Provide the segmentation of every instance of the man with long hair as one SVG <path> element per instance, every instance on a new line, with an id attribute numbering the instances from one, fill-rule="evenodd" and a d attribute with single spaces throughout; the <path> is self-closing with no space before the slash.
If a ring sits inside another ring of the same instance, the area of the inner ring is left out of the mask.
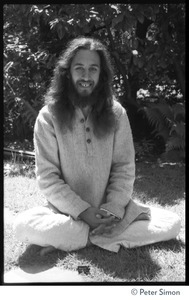
<path id="1" fill-rule="evenodd" d="M 116 99 L 112 87 L 113 71 L 110 57 L 106 47 L 99 41 L 93 38 L 80 37 L 71 41 L 66 49 L 59 58 L 54 70 L 54 74 L 49 88 L 45 96 L 45 103 L 36 120 L 34 131 L 34 140 L 36 160 L 36 174 L 39 187 L 47 200 L 46 206 L 32 208 L 20 214 L 15 223 L 15 234 L 22 241 L 42 246 L 41 255 L 54 249 L 59 249 L 66 251 L 76 250 L 93 244 L 110 251 L 118 252 L 121 245 L 127 248 L 140 246 L 174 238 L 178 235 L 180 228 L 180 219 L 176 214 L 154 207 L 147 207 L 131 200 L 135 175 L 134 148 L 131 130 L 126 111 Z"/>

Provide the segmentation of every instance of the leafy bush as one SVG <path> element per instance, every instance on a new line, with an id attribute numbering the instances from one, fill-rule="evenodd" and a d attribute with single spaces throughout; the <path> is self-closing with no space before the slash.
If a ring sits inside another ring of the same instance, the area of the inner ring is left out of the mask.
<path id="1" fill-rule="evenodd" d="M 136 159 L 140 159 L 146 156 L 150 156 L 151 155 L 154 148 L 154 142 L 152 140 L 148 140 L 144 138 L 145 139 L 143 139 L 139 141 L 134 141 L 134 143 Z"/>
<path id="2" fill-rule="evenodd" d="M 35 166 L 34 162 L 22 162 L 11 160 L 13 161 L 9 161 L 5 162 L 4 167 L 4 176 L 18 176 L 20 175 L 25 176 L 30 178 L 34 178 L 35 176 Z"/>
<path id="3" fill-rule="evenodd" d="M 169 105 L 163 100 L 156 104 L 154 103 L 148 105 L 142 108 L 146 115 L 149 121 L 155 128 L 154 133 L 156 133 L 156 136 L 160 136 L 164 139 L 165 145 L 165 151 L 166 153 L 173 150 L 176 150 L 180 152 L 180 156 L 183 157 L 185 156 L 185 106 L 181 103 L 177 103 L 173 105 Z"/>
<path id="4" fill-rule="evenodd" d="M 24 157 L 24 156 L 14 152 L 15 148 L 17 150 L 24 150 L 33 152 L 34 147 L 33 146 L 33 142 L 27 141 L 29 140 L 24 140 L 23 144 L 19 141 L 11 142 L 5 142 L 5 147 L 10 149 L 11 150 L 12 148 L 11 154 L 8 154 L 4 153 L 4 158 L 5 156 L 4 163 L 4 175 L 7 176 L 17 176 L 22 175 L 31 178 L 35 177 L 35 157 Z"/>
<path id="5" fill-rule="evenodd" d="M 4 44 L 4 124 L 6 139 L 18 139 L 22 141 L 26 139 L 32 140 L 33 125 L 39 110 L 43 104 L 42 97 L 48 88 L 57 58 L 70 39 L 80 35 L 93 36 L 103 41 L 108 46 L 115 69 L 114 86 L 120 96 L 123 96 L 123 105 L 129 104 L 138 108 L 136 98 L 139 88 L 153 89 L 157 84 L 169 87 L 174 79 L 176 91 L 180 90 L 184 100 L 185 88 L 184 80 L 185 52 L 185 4 L 179 4 L 80 4 L 7 4 L 3 6 L 4 28 L 3 40 Z"/>

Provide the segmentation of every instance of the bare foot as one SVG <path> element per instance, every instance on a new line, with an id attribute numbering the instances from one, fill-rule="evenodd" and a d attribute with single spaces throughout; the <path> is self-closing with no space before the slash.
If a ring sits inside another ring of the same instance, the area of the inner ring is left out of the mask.
<path id="1" fill-rule="evenodd" d="M 56 250 L 56 248 L 52 246 L 47 246 L 49 247 L 45 247 L 40 250 L 40 256 L 43 256 L 47 254 Z"/>

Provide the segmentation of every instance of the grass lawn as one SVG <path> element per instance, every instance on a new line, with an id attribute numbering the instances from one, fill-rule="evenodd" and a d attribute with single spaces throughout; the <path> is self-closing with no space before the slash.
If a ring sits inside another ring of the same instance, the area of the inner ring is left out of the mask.
<path id="1" fill-rule="evenodd" d="M 177 240 L 172 240 L 138 248 L 130 249 L 120 249 L 119 253 L 113 253 L 94 246 L 69 253 L 58 251 L 52 252 L 42 258 L 39 254 L 40 247 L 35 245 L 27 245 L 16 240 L 13 233 L 11 224 L 13 219 L 16 214 L 26 209 L 43 204 L 45 200 L 38 190 L 35 179 L 30 172 L 30 176 L 18 173 L 14 176 L 6 175 L 4 178 L 4 205 L 5 209 L 4 220 L 4 272 L 20 266 L 23 270 L 32 265 L 37 266 L 44 270 L 55 266 L 62 269 L 77 270 L 78 266 L 90 266 L 90 273 L 85 276 L 86 281 L 93 282 L 179 282 L 185 281 L 185 166 L 176 164 L 174 165 L 167 164 L 161 165 L 154 163 L 141 162 L 136 164 L 136 179 L 134 187 L 133 199 L 138 200 L 143 203 L 156 206 L 160 206 L 176 213 L 182 218 L 182 225 L 180 234 Z"/>

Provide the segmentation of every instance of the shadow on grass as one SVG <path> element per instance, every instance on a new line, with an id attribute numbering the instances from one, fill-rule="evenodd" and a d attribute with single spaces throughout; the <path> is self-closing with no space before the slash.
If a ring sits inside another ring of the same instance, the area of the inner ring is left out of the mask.
<path id="1" fill-rule="evenodd" d="M 148 163 L 136 163 L 136 178 L 134 186 L 134 191 L 133 196 L 145 203 L 149 201 L 149 199 L 153 199 L 156 203 L 162 205 L 162 206 L 179 204 L 180 200 L 184 198 L 185 188 L 185 170 L 184 166 L 180 167 L 177 165 L 165 165 L 164 167 L 160 167 L 158 164 Z"/>
<path id="2" fill-rule="evenodd" d="M 110 276 L 114 278 L 114 280 L 125 282 L 152 282 L 157 277 L 160 272 L 162 268 L 158 263 L 159 262 L 152 259 L 151 252 L 153 249 L 164 250 L 169 250 L 175 253 L 180 252 L 184 247 L 184 243 L 180 240 L 171 240 L 167 242 L 163 242 L 142 247 L 129 249 L 125 249 L 121 247 L 119 252 L 117 253 L 110 252 L 93 245 L 92 247 L 82 249 L 73 253 L 77 253 L 77 259 L 83 261 L 88 262 L 98 269 L 102 269 L 105 274 Z M 59 254 L 59 260 L 64 259 L 64 255 Z"/>
<path id="3" fill-rule="evenodd" d="M 88 260 L 100 269 L 103 269 L 104 273 L 113 277 L 115 281 L 130 282 L 134 282 L 147 281 L 152 279 L 160 271 L 160 266 L 155 262 L 151 258 L 148 248 L 143 247 L 134 249 L 125 249 L 121 248 L 118 254 L 117 253 L 113 253 L 99 249 L 96 246 L 93 250 L 93 253 L 89 252 L 87 254 L 80 252 L 79 255 L 80 258 L 84 258 Z"/>
<path id="4" fill-rule="evenodd" d="M 29 245 L 26 249 L 26 250 L 18 259 L 18 265 L 21 269 L 27 273 L 33 274 L 45 271 L 52 268 L 56 265 L 57 260 L 57 256 L 55 252 L 50 253 L 44 256 L 40 256 L 40 250 L 43 249 L 39 246 L 35 245 Z"/>
<path id="5" fill-rule="evenodd" d="M 182 251 L 182 249 L 185 249 L 185 244 L 182 240 L 172 239 L 172 240 L 165 242 L 161 242 L 154 244 L 159 250 L 165 250 L 169 251 L 169 250 L 173 252 L 174 253 L 178 253 Z M 148 247 L 155 247 L 152 245 L 150 246 Z"/>
<path id="6" fill-rule="evenodd" d="M 157 261 L 152 258 L 151 253 L 154 249 L 159 251 L 164 250 L 170 251 L 176 253 L 181 252 L 185 245 L 181 240 L 171 240 L 167 242 L 161 242 L 159 243 L 132 249 L 127 249 L 121 248 L 119 252 L 115 253 L 104 250 L 94 245 L 80 250 L 68 253 L 58 250 L 41 257 L 39 253 L 41 249 L 41 246 L 32 245 L 28 246 L 23 254 L 19 257 L 18 262 L 19 267 L 24 271 L 31 274 L 34 274 L 48 270 L 56 266 L 58 261 L 60 266 L 65 265 L 65 261 L 69 261 L 69 256 L 73 254 L 76 256 L 77 261 L 85 262 L 85 266 L 92 265 L 92 272 L 97 273 L 96 277 L 93 273 L 93 277 L 97 278 L 98 276 L 98 270 L 103 270 L 104 275 L 113 277 L 112 282 L 152 282 L 156 278 L 161 271 L 162 267 L 158 263 L 158 259 Z M 93 280 L 93 282 L 97 282 L 97 280 Z"/>

